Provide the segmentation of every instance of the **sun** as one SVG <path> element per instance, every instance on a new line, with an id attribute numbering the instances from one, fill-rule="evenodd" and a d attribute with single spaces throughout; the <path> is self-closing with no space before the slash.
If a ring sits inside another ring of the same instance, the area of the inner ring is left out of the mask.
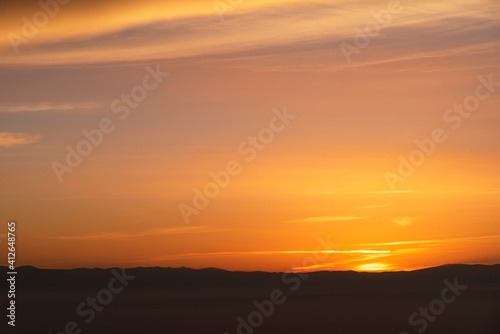
<path id="1" fill-rule="evenodd" d="M 360 265 L 356 267 L 356 271 L 362 271 L 379 272 L 386 271 L 390 269 L 390 266 L 384 263 L 370 263 L 366 264 Z"/>

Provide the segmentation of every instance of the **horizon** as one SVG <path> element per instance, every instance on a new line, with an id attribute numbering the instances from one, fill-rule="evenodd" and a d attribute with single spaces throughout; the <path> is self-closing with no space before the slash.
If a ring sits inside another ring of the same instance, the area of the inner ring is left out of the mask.
<path id="1" fill-rule="evenodd" d="M 307 271 L 299 271 L 301 272 L 305 272 L 309 274 L 313 273 L 330 272 L 330 273 L 343 272 L 370 273 L 389 273 L 410 272 L 447 267 L 455 267 L 462 266 L 466 267 L 481 266 L 489 267 L 500 266 L 500 263 L 494 264 L 468 263 L 450 263 L 437 266 L 418 268 L 419 269 L 403 270 L 398 270 L 394 271 L 390 270 L 385 271 L 370 270 L 366 271 L 348 270 L 329 270 Z M 192 268 L 190 267 L 167 267 L 157 266 L 147 267 L 140 266 L 134 267 L 121 268 L 125 269 L 185 269 L 197 271 L 202 270 L 218 270 L 227 272 L 250 273 L 285 273 L 288 271 L 267 271 L 257 270 L 253 271 L 233 270 L 215 267 Z M 87 270 L 105 270 L 118 269 L 121 267 L 105 267 L 107 268 L 95 267 L 92 268 L 88 267 L 62 268 L 42 268 L 29 265 L 23 265 L 16 268 L 20 269 L 28 267 L 40 270 L 59 270 L 66 271 L 82 269 Z M 6 266 L 0 266 L 0 268 L 9 268 Z M 296 273 L 297 271 L 292 272 Z"/>

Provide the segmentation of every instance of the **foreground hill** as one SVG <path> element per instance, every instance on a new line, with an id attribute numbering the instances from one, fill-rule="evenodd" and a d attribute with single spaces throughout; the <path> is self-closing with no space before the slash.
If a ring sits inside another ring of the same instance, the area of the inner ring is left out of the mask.
<path id="1" fill-rule="evenodd" d="M 16 286 L 16 327 L 14 333 L 114 333 L 119 334 L 176 333 L 221 333 L 269 333 L 354 334 L 411 333 L 500 334 L 500 265 L 447 265 L 439 267 L 407 272 L 373 273 L 343 272 L 319 272 L 304 274 L 253 272 L 232 272 L 211 268 L 198 270 L 183 268 L 159 268 L 46 270 L 29 267 L 18 267 Z M 2 283 L 2 295 L 7 294 Z M 7 268 L 0 267 L 5 273 Z"/>

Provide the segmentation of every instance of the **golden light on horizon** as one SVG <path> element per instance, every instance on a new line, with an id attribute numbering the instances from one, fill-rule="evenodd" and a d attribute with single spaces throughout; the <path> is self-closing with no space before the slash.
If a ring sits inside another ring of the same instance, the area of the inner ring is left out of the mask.
<path id="1" fill-rule="evenodd" d="M 383 263 L 370 263 L 366 264 L 358 265 L 355 270 L 357 271 L 364 272 L 381 272 L 391 270 L 391 266 L 387 264 Z"/>

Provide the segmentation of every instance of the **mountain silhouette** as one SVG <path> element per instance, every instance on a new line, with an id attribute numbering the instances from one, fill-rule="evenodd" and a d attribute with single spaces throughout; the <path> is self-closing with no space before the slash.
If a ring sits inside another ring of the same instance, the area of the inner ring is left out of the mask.
<path id="1" fill-rule="evenodd" d="M 304 274 L 230 271 L 214 268 L 197 269 L 181 268 L 147 268 L 73 269 L 69 270 L 39 269 L 28 266 L 17 268 L 16 291 L 16 333 L 116 333 L 122 334 L 173 333 L 177 334 L 214 333 L 266 333 L 361 334 L 412 333 L 467 334 L 500 334 L 500 265 L 446 265 L 417 271 L 376 273 L 345 271 L 323 271 Z M 419 314 L 419 308 L 429 309 L 427 316 Z M 8 293 L 2 284 L 2 295 Z"/>

